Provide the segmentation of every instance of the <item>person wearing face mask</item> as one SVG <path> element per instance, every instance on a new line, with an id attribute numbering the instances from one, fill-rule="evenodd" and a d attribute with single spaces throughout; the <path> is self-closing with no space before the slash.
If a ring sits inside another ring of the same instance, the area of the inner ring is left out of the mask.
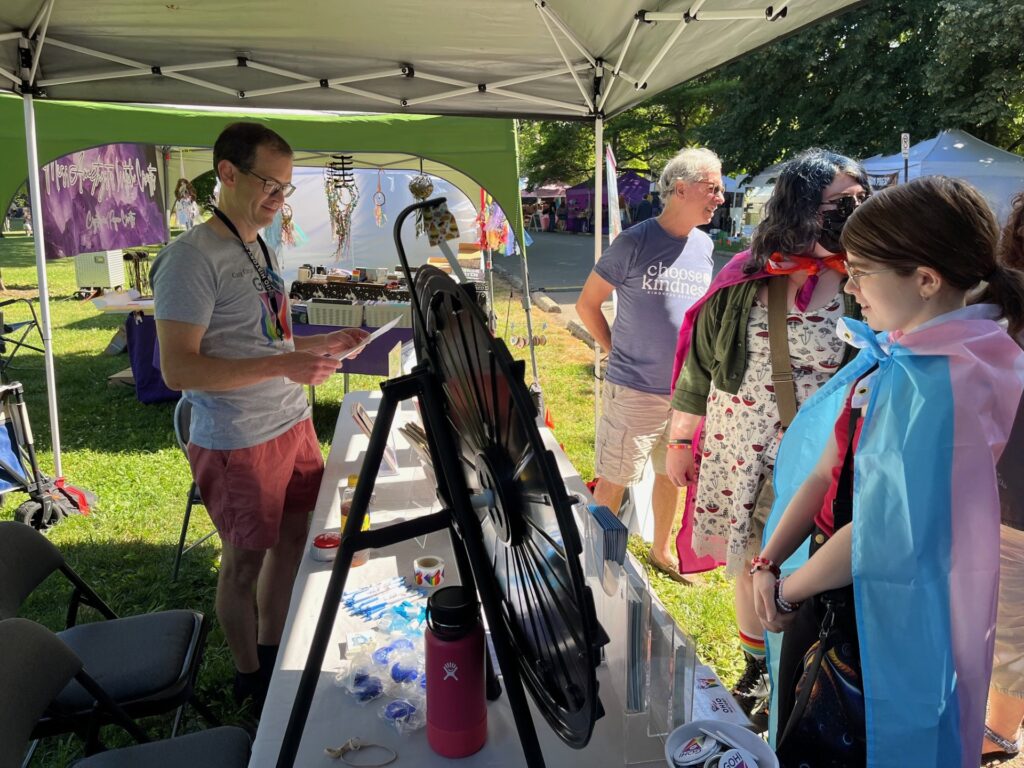
<path id="1" fill-rule="evenodd" d="M 843 320 L 838 334 L 859 349 L 858 356 L 802 407 L 780 447 L 775 478 L 776 501 L 767 525 L 764 548 L 755 561 L 755 610 L 770 634 L 778 702 L 776 751 L 783 768 L 902 765 L 971 768 L 979 765 L 985 723 L 986 691 L 992 670 L 1000 570 L 1000 485 L 997 469 L 1015 432 L 1024 386 L 1024 351 L 1018 346 L 1024 324 L 1024 273 L 997 261 L 998 223 L 984 195 L 965 181 L 932 175 L 886 189 L 873 196 L 851 216 L 841 237 L 849 258 L 846 291 L 857 299 L 866 322 Z M 1006 677 L 1018 688 L 1019 672 Z"/>
<path id="2" fill-rule="evenodd" d="M 724 564 L 727 575 L 735 579 L 734 597 L 740 646 L 745 656 L 745 669 L 732 693 L 756 725 L 765 726 L 768 685 L 763 629 L 753 608 L 751 560 L 760 550 L 764 522 L 771 507 L 771 478 L 778 441 L 799 406 L 852 357 L 853 350 L 834 335 L 840 317 L 859 316 L 854 300 L 843 294 L 844 262 L 839 236 L 847 217 L 871 193 L 864 170 L 857 162 L 825 149 L 809 149 L 786 163 L 779 174 L 762 223 L 755 230 L 750 250 L 737 254 L 715 279 L 705 297 L 690 309 L 678 336 L 667 469 L 671 481 L 688 490 L 682 525 L 676 541 L 681 573 L 705 571 Z"/>
<path id="3" fill-rule="evenodd" d="M 362 329 L 346 329 L 323 335 L 293 338 L 288 297 L 277 259 L 258 232 L 269 225 L 292 191 L 292 150 L 282 137 L 261 124 L 244 122 L 228 125 L 214 143 L 213 162 L 221 187 L 213 218 L 188 230 L 162 250 L 151 269 L 162 374 L 168 386 L 181 391 L 191 406 L 189 458 L 193 476 L 223 545 L 215 608 L 236 666 L 234 693 L 239 702 L 250 697 L 258 710 L 270 679 L 287 612 L 292 586 L 305 545 L 309 513 L 315 505 L 323 471 L 323 460 L 302 384 L 321 384 L 339 368 L 336 356 L 358 345 L 368 334 Z"/>

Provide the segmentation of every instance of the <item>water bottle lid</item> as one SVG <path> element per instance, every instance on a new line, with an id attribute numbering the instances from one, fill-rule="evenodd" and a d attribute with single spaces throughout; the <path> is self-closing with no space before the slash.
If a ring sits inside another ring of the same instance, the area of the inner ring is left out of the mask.
<path id="1" fill-rule="evenodd" d="M 468 628 L 476 624 L 479 618 L 479 604 L 475 593 L 462 586 L 449 586 L 437 590 L 428 597 L 427 608 L 428 621 L 431 628 L 452 629 Z"/>

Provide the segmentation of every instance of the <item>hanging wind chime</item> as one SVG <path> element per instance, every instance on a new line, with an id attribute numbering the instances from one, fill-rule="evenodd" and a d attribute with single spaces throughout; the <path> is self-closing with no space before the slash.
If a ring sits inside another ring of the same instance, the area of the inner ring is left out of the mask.
<path id="1" fill-rule="evenodd" d="M 335 259 L 340 260 L 346 253 L 351 255 L 351 229 L 352 215 L 359 200 L 359 192 L 353 170 L 353 159 L 351 155 L 332 155 L 324 171 L 325 188 L 333 234 L 336 244 Z"/>
<path id="2" fill-rule="evenodd" d="M 420 163 L 420 173 L 409 182 L 409 190 L 413 197 L 419 202 L 427 200 L 433 192 L 433 183 L 428 175 L 423 172 L 423 162 L 421 158 Z M 425 230 L 424 209 L 420 209 L 416 211 L 415 226 L 415 233 L 418 238 Z"/>
<path id="3" fill-rule="evenodd" d="M 383 228 L 387 221 L 387 217 L 384 211 L 384 206 L 386 203 L 386 197 L 382 189 L 382 180 L 384 173 L 383 169 L 378 169 L 378 174 L 377 187 L 372 199 L 374 203 L 374 217 L 377 228 Z"/>

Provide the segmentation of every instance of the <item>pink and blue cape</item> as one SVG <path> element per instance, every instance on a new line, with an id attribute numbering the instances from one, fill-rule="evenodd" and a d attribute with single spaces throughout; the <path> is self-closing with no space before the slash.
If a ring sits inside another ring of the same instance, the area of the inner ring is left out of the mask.
<path id="1" fill-rule="evenodd" d="M 802 407 L 781 444 L 775 471 L 776 502 L 764 535 L 767 542 L 786 506 L 823 451 L 853 382 L 877 365 L 855 460 L 852 555 L 852 571 L 864 686 L 868 767 L 912 765 L 975 768 L 979 761 L 992 656 L 998 582 L 1000 509 L 995 467 L 1008 438 L 1024 388 L 1024 353 L 994 319 L 998 315 L 991 305 L 976 305 L 945 315 L 903 336 L 873 333 L 866 324 L 846 318 L 839 326 L 840 336 L 862 350 Z M 806 544 L 783 567 L 790 573 L 806 560 Z M 781 636 L 768 634 L 769 653 L 776 658 Z"/>

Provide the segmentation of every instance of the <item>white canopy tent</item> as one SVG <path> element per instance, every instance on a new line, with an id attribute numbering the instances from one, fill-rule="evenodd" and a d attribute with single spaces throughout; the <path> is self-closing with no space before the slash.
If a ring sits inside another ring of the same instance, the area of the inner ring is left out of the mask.
<path id="1" fill-rule="evenodd" d="M 961 130 L 944 130 L 936 136 L 913 145 L 909 148 L 908 179 L 931 175 L 942 175 L 963 179 L 978 188 L 986 197 L 1001 221 L 1005 221 L 1009 213 L 1013 196 L 1024 190 L 1024 158 L 989 144 Z M 901 153 L 885 156 L 875 156 L 864 160 L 863 164 L 869 175 L 878 177 L 895 175 L 899 181 L 903 181 L 904 161 Z"/>
<path id="2" fill-rule="evenodd" d="M 33 100 L 39 98 L 98 101 L 336 110 L 535 117 L 592 120 L 595 126 L 595 185 L 603 184 L 603 122 L 652 96 L 814 22 L 859 4 L 864 0 L 644 0 L 597 3 L 592 0 L 453 0 L 439 8 L 418 0 L 381 0 L 371 3 L 282 4 L 271 0 L 187 4 L 148 0 L 5 0 L 0 10 L 0 86 L 23 97 L 31 199 L 34 210 L 40 210 Z M 55 474 L 61 474 L 58 414 L 41 228 L 35 241 Z M 595 211 L 595 231 L 601 231 L 600 208 Z M 595 237 L 595 259 L 600 257 L 601 239 Z M 516 218 L 521 232 L 521 212 L 508 212 Z"/>

